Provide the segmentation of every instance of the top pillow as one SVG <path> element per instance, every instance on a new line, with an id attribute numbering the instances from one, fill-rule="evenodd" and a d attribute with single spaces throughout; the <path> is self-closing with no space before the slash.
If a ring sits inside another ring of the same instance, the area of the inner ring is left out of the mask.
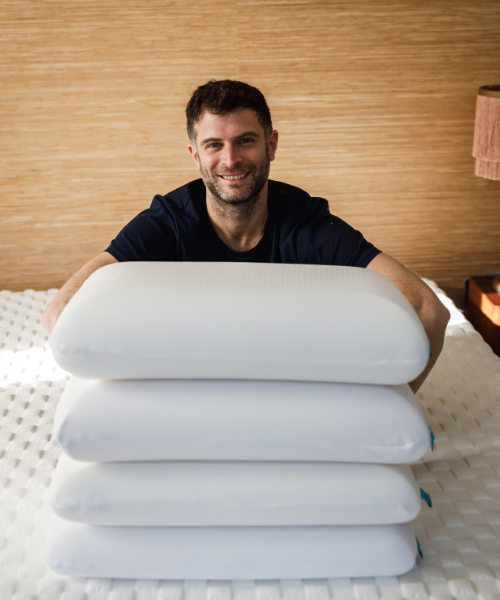
<path id="1" fill-rule="evenodd" d="M 255 263 L 127 262 L 105 266 L 91 275 L 61 313 L 50 340 L 55 359 L 62 368 L 79 377 L 109 379 L 178 378 L 187 379 L 254 379 L 386 384 L 406 383 L 417 377 L 426 366 L 429 355 L 429 343 L 419 319 L 408 301 L 395 285 L 382 275 L 366 269 L 319 265 L 263 264 Z"/>

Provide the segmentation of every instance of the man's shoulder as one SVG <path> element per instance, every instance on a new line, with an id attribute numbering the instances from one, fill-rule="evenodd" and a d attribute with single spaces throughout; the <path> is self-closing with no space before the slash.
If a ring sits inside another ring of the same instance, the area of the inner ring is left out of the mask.
<path id="1" fill-rule="evenodd" d="M 163 195 L 156 195 L 153 199 L 151 207 L 156 207 L 165 209 L 182 211 L 189 207 L 193 206 L 196 201 L 205 197 L 205 188 L 202 179 L 196 179 Z"/>
<path id="2" fill-rule="evenodd" d="M 317 212 L 329 212 L 329 208 L 328 201 L 323 198 L 311 196 L 308 192 L 298 187 L 280 181 L 269 180 L 269 194 L 286 209 L 294 211 L 296 210 L 310 212 L 308 211 Z"/>

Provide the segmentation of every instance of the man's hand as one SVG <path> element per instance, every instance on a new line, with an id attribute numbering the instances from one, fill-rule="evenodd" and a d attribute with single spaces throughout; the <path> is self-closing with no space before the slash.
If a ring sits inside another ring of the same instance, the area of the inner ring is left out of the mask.
<path id="1" fill-rule="evenodd" d="M 426 368 L 421 375 L 409 384 L 413 392 L 417 391 L 433 367 L 443 347 L 445 330 L 451 314 L 430 288 L 422 280 L 396 260 L 388 255 L 381 253 L 370 262 L 367 268 L 380 273 L 392 281 L 401 291 L 410 302 L 421 321 L 430 343 L 431 349 L 431 355 Z"/>
<path id="2" fill-rule="evenodd" d="M 60 314 L 68 302 L 83 284 L 84 282 L 93 272 L 106 265 L 118 262 L 111 254 L 104 252 L 83 266 L 77 273 L 72 276 L 58 292 L 46 308 L 41 317 L 41 323 L 49 337 Z"/>

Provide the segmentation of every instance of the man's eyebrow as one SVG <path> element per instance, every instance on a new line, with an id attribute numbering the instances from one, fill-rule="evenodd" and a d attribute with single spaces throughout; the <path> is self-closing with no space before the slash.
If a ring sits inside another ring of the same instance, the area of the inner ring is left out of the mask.
<path id="1" fill-rule="evenodd" d="M 258 132 L 250 130 L 242 133 L 234 137 L 233 139 L 237 139 L 250 136 L 255 137 L 260 137 L 260 135 Z M 214 137 L 210 137 L 205 139 L 200 142 L 200 145 L 204 145 L 207 143 L 212 142 L 221 141 L 221 138 Z"/>

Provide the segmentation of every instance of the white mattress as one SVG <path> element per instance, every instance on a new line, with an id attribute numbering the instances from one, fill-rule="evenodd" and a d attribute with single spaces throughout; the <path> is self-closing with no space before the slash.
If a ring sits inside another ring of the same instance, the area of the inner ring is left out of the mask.
<path id="1" fill-rule="evenodd" d="M 50 444 L 54 408 L 68 377 L 54 363 L 44 334 L 38 323 L 40 312 L 56 291 L 40 292 L 28 291 L 18 293 L 0 292 L 0 476 L 2 483 L 0 498 L 0 598 L 16 600 L 203 600 L 373 600 L 478 598 L 491 600 L 500 598 L 500 361 L 444 295 L 442 299 L 453 312 L 444 350 L 434 370 L 418 394 L 436 436 L 436 449 L 412 467 L 419 485 L 432 495 L 433 509 L 424 506 L 414 525 L 424 556 L 408 574 L 399 577 L 358 579 L 235 581 L 182 581 L 82 579 L 60 576 L 44 565 L 42 556 L 45 527 L 51 512 L 44 499 L 60 450 Z"/>

